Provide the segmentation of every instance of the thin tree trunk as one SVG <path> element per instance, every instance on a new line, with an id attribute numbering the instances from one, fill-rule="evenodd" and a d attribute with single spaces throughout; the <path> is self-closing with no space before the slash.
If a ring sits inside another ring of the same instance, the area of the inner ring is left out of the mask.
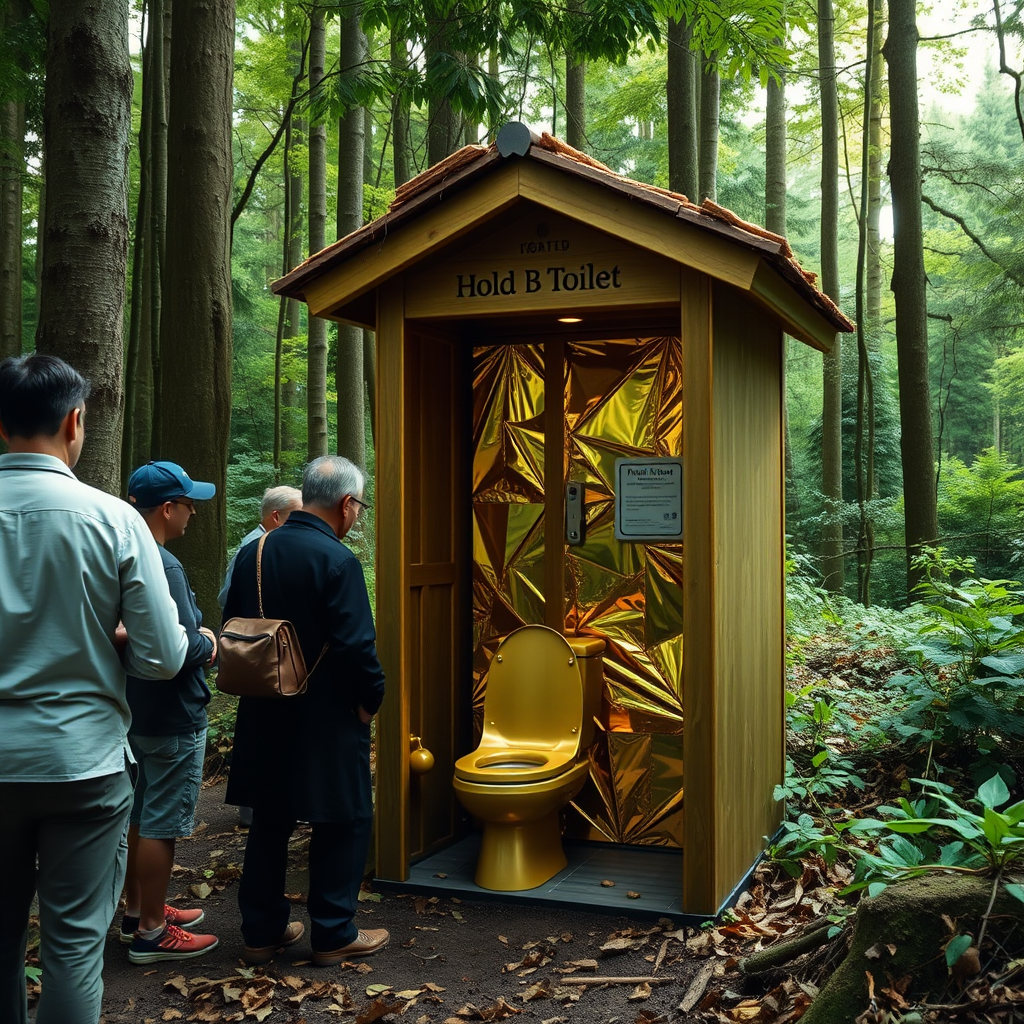
<path id="1" fill-rule="evenodd" d="M 433 166 L 455 151 L 461 131 L 461 120 L 452 107 L 447 95 L 434 91 L 428 102 L 428 165 Z M 430 64 L 440 58 L 456 59 L 451 43 L 451 19 L 455 16 L 446 9 L 440 10 L 432 3 L 427 18 L 427 34 L 425 49 L 429 72 Z"/>
<path id="2" fill-rule="evenodd" d="M 717 64 L 706 57 L 702 63 L 700 82 L 700 126 L 698 195 L 701 202 L 706 198 L 713 201 L 717 201 L 717 170 L 719 135 L 720 99 L 720 82 Z"/>
<path id="3" fill-rule="evenodd" d="M 834 24 L 832 0 L 818 0 L 818 44 L 822 138 L 821 183 L 821 289 L 836 302 L 839 298 L 838 245 L 838 108 L 833 36 Z M 842 337 L 837 333 L 831 351 L 823 355 L 822 460 L 822 492 L 824 500 L 824 521 L 821 542 L 823 584 L 826 590 L 838 594 L 843 593 L 844 579 L 842 508 Z"/>
<path id="4" fill-rule="evenodd" d="M 400 86 L 392 97 L 392 155 L 395 186 L 402 184 L 411 178 L 409 143 L 409 100 Z M 392 72 L 399 80 L 406 74 L 409 62 L 408 50 L 405 38 L 393 26 L 391 30 L 390 57 Z"/>
<path id="5" fill-rule="evenodd" d="M 121 427 L 123 409 L 122 348 L 129 226 L 127 214 L 127 149 L 131 123 L 132 73 L 129 52 L 127 6 L 116 4 L 96 4 L 88 0 L 71 0 L 51 6 L 47 45 L 45 132 L 48 176 L 41 308 L 36 350 L 66 359 L 93 381 L 88 406 L 88 439 L 77 471 L 80 478 L 113 494 L 119 492 Z"/>
<path id="6" fill-rule="evenodd" d="M 861 203 L 858 219 L 858 246 L 856 284 L 856 308 L 858 367 L 857 416 L 854 454 L 859 512 L 857 555 L 858 577 L 858 601 L 867 607 L 872 602 L 870 589 L 874 531 L 869 506 L 873 491 L 874 409 L 874 382 L 865 320 L 866 312 L 865 276 L 868 243 L 871 113 L 873 104 L 872 85 L 875 80 L 874 68 L 878 28 L 874 2 L 868 8 L 867 55 L 864 83 L 864 106 L 862 152 Z M 863 451 L 866 433 L 867 452 Z"/>
<path id="7" fill-rule="evenodd" d="M 371 440 L 375 442 L 376 434 L 376 389 L 375 354 L 375 332 L 368 329 L 363 329 L 363 376 L 366 390 L 365 394 L 369 423 Z"/>
<path id="8" fill-rule="evenodd" d="M 153 54 L 153 95 L 151 145 L 152 187 L 150 209 L 151 258 L 148 269 L 150 296 L 150 351 L 152 386 L 152 438 L 149 448 L 155 458 L 160 458 L 163 451 L 163 384 L 162 339 L 163 271 L 166 248 L 168 188 L 168 113 L 167 96 L 170 68 L 173 11 L 172 0 L 152 0 Z"/>
<path id="9" fill-rule="evenodd" d="M 308 320 L 307 394 L 307 456 L 309 460 L 328 454 L 328 427 L 326 401 L 328 342 L 327 320 L 309 315 Z M 310 123 L 309 133 L 308 212 L 309 251 L 311 255 L 323 249 L 326 243 L 327 198 L 326 191 L 326 152 L 327 132 L 325 122 L 320 120 Z M 310 13 L 310 71 L 309 84 L 315 98 L 320 83 L 323 79 L 326 59 L 326 39 L 324 9 L 315 4 Z"/>
<path id="10" fill-rule="evenodd" d="M 338 400 L 337 413 L 337 452 L 361 466 L 365 466 L 362 336 L 362 329 L 349 324 L 338 324 L 335 375 Z M 363 156 L 365 141 L 365 123 L 362 108 L 354 107 L 347 110 L 339 122 L 339 145 L 337 233 L 340 239 L 363 224 Z M 365 39 L 359 25 L 359 9 L 353 6 L 343 20 L 341 62 L 343 73 L 356 74 L 364 58 Z"/>
<path id="11" fill-rule="evenodd" d="M 23 178 L 26 170 L 25 155 L 26 112 L 23 97 L 15 95 L 0 101 L 0 359 L 21 354 L 23 325 L 22 306 L 23 204 Z M 0 5 L 0 36 L 28 21 L 31 13 L 25 0 L 7 0 Z"/>
<path id="12" fill-rule="evenodd" d="M 769 79 L 767 89 L 766 124 L 766 167 L 765 224 L 768 229 L 782 236 L 786 235 L 787 155 L 787 135 L 785 78 Z"/>
<path id="13" fill-rule="evenodd" d="M 565 84 L 566 128 L 565 140 L 567 144 L 580 151 L 586 151 L 586 59 L 567 49 L 565 56 Z M 570 16 L 581 20 L 584 16 L 582 0 L 569 0 L 568 10 Z"/>
<path id="14" fill-rule="evenodd" d="M 136 211 L 131 272 L 131 287 L 129 331 L 125 364 L 125 407 L 122 436 L 121 463 L 122 485 L 126 484 L 136 464 L 135 458 L 136 410 L 138 393 L 140 340 L 143 318 L 147 216 L 152 186 L 151 173 L 152 82 L 153 50 L 151 41 L 146 41 L 143 46 L 141 119 L 138 139 L 140 180 Z M 146 23 L 151 37 L 153 24 L 151 10 Z M 145 459 L 140 458 L 139 462 L 149 461 L 147 443 Z"/>
<path id="15" fill-rule="evenodd" d="M 881 321 L 882 268 L 880 239 L 881 185 L 883 169 L 883 138 L 882 134 L 884 67 L 882 53 L 885 19 L 885 0 L 872 0 L 875 20 L 874 49 L 870 79 L 871 106 L 868 151 L 868 204 L 866 266 L 865 323 L 867 330 L 869 351 L 876 352 L 880 343 Z"/>
<path id="16" fill-rule="evenodd" d="M 162 455 L 182 464 L 194 478 L 216 482 L 217 496 L 204 504 L 175 550 L 185 564 L 208 625 L 217 628 L 217 594 L 222 583 L 227 543 L 225 489 L 231 408 L 232 310 L 230 234 L 233 182 L 232 138 L 234 31 L 234 3 L 230 0 L 211 5 L 207 0 L 174 0 L 168 147 L 175 157 L 168 180 L 166 249 L 161 330 L 163 349 Z"/>
<path id="17" fill-rule="evenodd" d="M 698 72 L 697 57 L 690 48 L 692 28 L 685 20 L 677 21 L 670 18 L 668 24 L 667 87 L 668 152 L 669 158 L 669 188 L 696 201 L 698 190 L 698 118 L 697 114 Z"/>
<path id="18" fill-rule="evenodd" d="M 937 538 L 936 482 L 932 421 L 933 414 L 929 384 L 926 286 L 923 253 L 917 63 L 918 37 L 915 0 L 890 0 L 889 31 L 883 50 L 889 68 L 891 143 L 889 170 L 893 204 L 894 238 L 892 289 L 895 297 L 902 456 L 908 572 L 908 596 L 922 575 L 911 567 L 911 560 Z"/>

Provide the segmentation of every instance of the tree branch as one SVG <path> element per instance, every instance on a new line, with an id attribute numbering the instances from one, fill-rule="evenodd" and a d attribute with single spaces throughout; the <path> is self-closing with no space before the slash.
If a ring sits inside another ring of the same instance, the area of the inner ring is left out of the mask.
<path id="1" fill-rule="evenodd" d="M 964 219 L 957 214 L 942 207 L 922 192 L 921 200 L 934 211 L 956 223 L 972 242 L 977 246 L 984 256 L 997 266 L 1012 280 L 1020 287 L 1024 287 L 1024 279 L 1019 272 L 1008 266 L 994 255 L 988 248 L 984 242 L 967 224 Z"/>

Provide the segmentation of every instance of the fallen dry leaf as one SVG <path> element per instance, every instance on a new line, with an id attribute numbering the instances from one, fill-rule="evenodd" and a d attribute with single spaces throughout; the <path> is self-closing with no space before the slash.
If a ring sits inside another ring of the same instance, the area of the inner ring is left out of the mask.
<path id="1" fill-rule="evenodd" d="M 213 892 L 213 888 L 206 882 L 200 883 L 189 885 L 189 892 L 198 899 L 204 900 Z"/>
<path id="2" fill-rule="evenodd" d="M 522 999 L 524 1003 L 537 998 L 546 998 L 550 996 L 551 985 L 547 979 L 543 979 L 531 985 L 522 992 L 518 993 L 518 997 Z"/>
<path id="3" fill-rule="evenodd" d="M 371 1024 L 385 1016 L 402 1012 L 404 1008 L 404 1003 L 397 1000 L 389 1000 L 384 997 L 379 997 L 371 1002 L 355 1019 L 355 1024 Z"/>
<path id="4" fill-rule="evenodd" d="M 639 892 L 628 890 L 626 894 L 628 899 L 640 899 L 641 895 Z"/>
<path id="5" fill-rule="evenodd" d="M 183 1016 L 180 1010 L 172 1008 L 168 1008 L 163 1011 L 162 1020 L 167 1021 L 179 1019 Z"/>
<path id="6" fill-rule="evenodd" d="M 614 887 L 616 883 L 614 881 L 605 879 L 601 881 L 600 885 L 604 887 Z"/>

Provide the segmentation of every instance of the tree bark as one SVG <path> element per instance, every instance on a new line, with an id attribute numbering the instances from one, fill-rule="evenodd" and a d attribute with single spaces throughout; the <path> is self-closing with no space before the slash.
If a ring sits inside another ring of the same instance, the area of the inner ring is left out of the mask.
<path id="1" fill-rule="evenodd" d="M 152 396 L 151 412 L 152 436 L 149 447 L 156 459 L 163 448 L 163 387 L 162 340 L 163 270 L 166 251 L 168 190 L 168 112 L 167 97 L 170 69 L 173 10 L 171 0 L 153 0 L 153 97 L 151 145 L 152 191 L 150 206 L 150 238 L 148 272 L 150 312 L 150 339 L 149 350 L 151 362 Z"/>
<path id="2" fill-rule="evenodd" d="M 566 143 L 577 150 L 586 151 L 586 59 L 567 49 L 565 57 Z M 581 21 L 584 16 L 582 0 L 569 0 L 568 8 L 569 16 Z"/>
<path id="3" fill-rule="evenodd" d="M 874 7 L 874 48 L 870 79 L 870 119 L 868 155 L 868 201 L 865 306 L 865 321 L 869 351 L 876 351 L 880 341 L 881 319 L 882 270 L 880 235 L 880 214 L 882 205 L 881 186 L 883 163 L 883 144 L 882 125 L 884 102 L 884 61 L 882 55 L 882 41 L 885 35 L 885 0 L 872 0 Z"/>
<path id="4" fill-rule="evenodd" d="M 433 166 L 456 150 L 461 133 L 461 120 L 452 107 L 447 95 L 432 91 L 428 104 L 428 165 Z M 429 65 L 440 57 L 456 58 L 451 43 L 451 23 L 454 16 L 446 9 L 438 9 L 444 6 L 431 3 L 427 7 L 427 37 L 424 45 L 430 75 Z"/>
<path id="5" fill-rule="evenodd" d="M 782 236 L 786 235 L 787 153 L 787 135 L 785 81 L 784 77 L 769 80 L 767 89 L 766 124 L 766 148 L 765 225 L 771 231 Z"/>
<path id="6" fill-rule="evenodd" d="M 183 538 L 176 543 L 176 553 L 186 565 L 207 625 L 217 628 L 219 615 L 216 597 L 222 581 L 227 543 L 225 489 L 231 408 L 232 302 L 230 258 L 230 220 L 233 182 L 232 139 L 234 28 L 234 0 L 175 0 L 173 7 L 173 47 L 170 78 L 169 151 L 176 155 L 168 179 L 166 253 L 161 331 L 163 350 L 162 456 L 181 463 L 195 478 L 216 482 L 217 496 L 203 505 Z"/>
<path id="7" fill-rule="evenodd" d="M 362 338 L 362 329 L 349 324 L 338 324 L 335 375 L 338 400 L 337 413 L 337 452 L 361 466 L 365 465 Z M 363 156 L 365 141 L 365 124 L 362 108 L 354 107 L 346 111 L 339 123 L 339 152 L 337 226 L 337 238 L 342 238 L 363 224 Z M 345 16 L 342 27 L 341 65 L 343 73 L 357 74 L 364 58 L 365 41 L 359 25 L 359 10 L 353 6 Z"/>
<path id="8" fill-rule="evenodd" d="M 327 320 L 309 315 L 308 322 L 307 388 L 307 456 L 309 460 L 328 454 L 328 429 L 326 399 L 328 344 Z M 308 215 L 309 253 L 314 254 L 324 248 L 326 241 L 327 200 L 326 189 L 326 126 L 322 120 L 309 123 Z M 326 34 L 323 8 L 314 4 L 310 14 L 310 58 L 309 83 L 314 101 L 324 74 L 326 58 Z"/>
<path id="9" fill-rule="evenodd" d="M 717 64 L 709 63 L 711 58 L 704 58 L 700 78 L 700 95 L 699 99 L 700 119 L 699 168 L 698 195 L 701 202 L 706 198 L 717 201 L 717 168 L 719 137 L 720 99 L 720 80 Z"/>
<path id="10" fill-rule="evenodd" d="M 25 173 L 25 145 L 26 117 L 24 100 L 19 96 L 9 96 L 0 103 L 0 359 L 21 354 L 22 344 L 22 309 L 23 177 Z M 8 33 L 28 20 L 31 13 L 25 0 L 6 0 L 0 7 L 0 34 Z"/>
<path id="11" fill-rule="evenodd" d="M 697 112 L 698 70 L 697 57 L 690 48 L 692 28 L 685 20 L 677 21 L 670 18 L 668 24 L 667 77 L 667 103 L 669 188 L 696 201 L 698 190 L 698 120 Z"/>
<path id="12" fill-rule="evenodd" d="M 916 7 L 913 0 L 890 0 L 889 31 L 883 50 L 889 70 L 891 141 L 889 172 L 892 196 L 894 231 L 893 271 L 891 285 L 895 298 L 902 457 L 909 596 L 921 576 L 910 564 L 925 544 L 934 544 L 938 535 L 932 411 L 928 369 L 928 333 L 921 204 L 921 181 L 917 72 L 917 42 Z"/>
<path id="13" fill-rule="evenodd" d="M 37 351 L 65 358 L 93 382 L 87 417 L 89 437 L 77 469 L 80 478 L 113 494 L 119 491 L 121 430 L 123 407 L 122 349 L 129 225 L 127 213 L 127 151 L 131 120 L 132 73 L 129 54 L 127 6 L 116 4 L 96 4 L 86 0 L 69 0 L 51 6 L 47 45 L 44 141 L 47 157 L 45 244 Z"/>
<path id="14" fill-rule="evenodd" d="M 284 264 L 286 273 L 302 263 L 304 224 L 302 206 L 305 184 L 301 161 L 296 158 L 296 150 L 301 151 L 305 140 L 305 120 L 297 116 L 293 107 L 285 147 L 286 186 L 288 199 L 284 239 Z M 284 451 L 293 452 L 297 446 L 295 431 L 299 391 L 296 376 L 297 358 L 288 358 L 287 365 L 283 367 L 281 425 L 281 444 Z M 287 357 L 295 357 L 296 340 L 301 334 L 301 304 L 297 298 L 287 298 L 283 340 L 283 350 Z M 295 70 L 301 69 L 304 57 L 302 39 L 292 38 L 290 49 Z M 293 88 L 297 88 L 299 79 L 297 74 L 293 81 Z"/>
<path id="15" fill-rule="evenodd" d="M 818 44 L 822 138 L 821 181 L 821 283 L 823 292 L 838 303 L 839 297 L 838 248 L 838 107 L 833 35 L 834 23 L 832 0 L 818 0 Z M 842 391 L 841 383 L 842 351 L 841 337 L 837 332 L 831 351 L 823 355 L 822 458 L 822 492 L 824 500 L 824 523 L 821 539 L 823 587 L 833 593 L 842 594 L 844 584 L 842 509 Z"/>
<path id="16" fill-rule="evenodd" d="M 396 187 L 411 179 L 409 141 L 409 102 L 400 85 L 392 97 L 392 155 L 394 180 Z M 406 73 L 409 62 L 408 48 L 406 38 L 392 25 L 390 45 L 390 57 L 392 73 L 400 80 Z"/>
<path id="17" fill-rule="evenodd" d="M 142 101 L 138 142 L 140 177 L 135 219 L 135 227 L 131 268 L 131 287 L 129 325 L 125 364 L 125 407 L 123 423 L 121 458 L 121 480 L 126 484 L 135 466 L 135 442 L 139 376 L 139 361 L 143 317 L 145 269 L 145 255 L 148 230 L 147 216 L 150 202 L 152 166 L 150 160 L 152 125 L 152 83 L 153 50 L 152 39 L 153 23 L 151 7 L 147 23 L 148 38 L 142 47 Z M 147 442 L 139 462 L 149 461 L 148 437 Z"/>

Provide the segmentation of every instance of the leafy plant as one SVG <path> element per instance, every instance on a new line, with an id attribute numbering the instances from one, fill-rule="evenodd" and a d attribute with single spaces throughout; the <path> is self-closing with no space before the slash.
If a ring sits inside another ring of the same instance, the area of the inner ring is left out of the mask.
<path id="1" fill-rule="evenodd" d="M 927 796 L 914 802 L 901 798 L 896 806 L 880 807 L 879 812 L 891 819 L 859 819 L 840 827 L 853 835 L 878 837 L 886 832 L 895 834 L 880 840 L 876 853 L 860 850 L 853 884 L 844 891 L 851 892 L 867 887 L 870 895 L 876 895 L 891 882 L 935 871 L 954 871 L 1001 876 L 1009 866 L 1024 862 L 1024 800 L 999 810 L 1010 798 L 1010 793 L 1000 774 L 995 774 L 979 787 L 973 802 L 981 805 L 980 813 L 956 802 L 953 787 L 933 780 L 915 779 Z M 1012 883 L 1005 888 L 1024 903 L 1024 887 Z M 946 810 L 946 816 L 937 816 L 940 810 Z"/>
<path id="2" fill-rule="evenodd" d="M 912 741 L 932 746 L 937 742 L 948 745 L 969 740 L 986 759 L 995 752 L 1001 737 L 1024 734 L 1024 628 L 1013 620 L 1024 612 L 1019 582 L 974 578 L 974 559 L 950 557 L 940 548 L 929 549 L 915 560 L 915 566 L 926 574 L 916 591 L 929 601 L 925 606 L 927 618 L 919 630 L 921 640 L 907 649 L 917 660 L 911 671 L 893 677 L 891 685 L 904 690 L 911 703 L 898 714 L 879 724 Z"/>

